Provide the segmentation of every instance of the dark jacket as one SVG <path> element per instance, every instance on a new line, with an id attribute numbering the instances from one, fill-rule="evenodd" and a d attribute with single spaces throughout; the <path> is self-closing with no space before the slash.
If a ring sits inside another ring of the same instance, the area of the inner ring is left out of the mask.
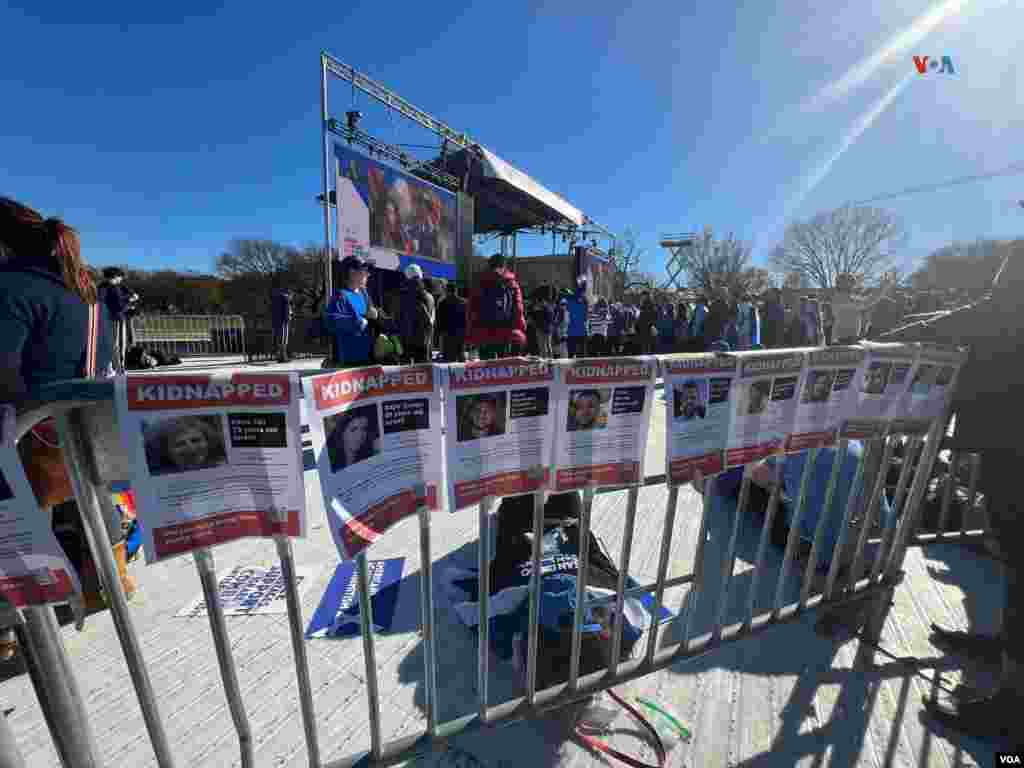
<path id="1" fill-rule="evenodd" d="M 880 337 L 882 341 L 918 341 L 969 347 L 968 358 L 960 373 L 953 399 L 957 422 L 954 444 L 958 450 L 981 451 L 988 449 L 1019 450 L 1020 435 L 1024 429 L 1024 410 L 1020 403 L 1020 393 L 1024 388 L 1024 318 L 1018 307 L 1024 284 L 1024 252 L 1019 251 L 1007 258 L 989 294 L 972 304 L 944 313 L 936 318 L 902 327 Z"/>
<path id="2" fill-rule="evenodd" d="M 722 340 L 726 331 L 726 326 L 732 314 L 728 305 L 724 301 L 716 300 L 709 305 L 704 322 L 703 335 L 706 347 L 719 340 Z"/>
<path id="3" fill-rule="evenodd" d="M 111 320 L 115 322 L 122 322 L 126 319 L 126 315 L 129 305 L 129 291 L 122 285 L 118 285 L 108 282 L 102 282 L 97 289 L 98 300 L 106 306 Z"/>
<path id="4" fill-rule="evenodd" d="M 439 330 L 446 335 L 456 337 L 461 337 L 465 335 L 466 325 L 466 300 L 457 296 L 449 295 L 440 302 L 437 311 L 437 321 Z"/>
<path id="5" fill-rule="evenodd" d="M 466 343 L 471 346 L 492 345 L 503 345 L 526 346 L 526 323 L 521 289 L 515 276 L 511 271 L 503 270 L 489 270 L 481 274 L 469 297 L 467 314 Z M 514 326 L 510 328 L 494 328 L 481 325 L 480 318 L 480 307 L 481 295 L 487 286 L 491 286 L 498 281 L 503 281 L 511 291 L 515 299 L 515 319 Z"/>
<path id="6" fill-rule="evenodd" d="M 88 332 L 88 307 L 77 296 L 66 289 L 60 276 L 46 270 L 11 261 L 0 269 L 0 366 L 19 371 L 29 392 L 55 381 L 79 378 L 85 375 Z M 98 375 L 108 372 L 113 358 L 113 336 L 109 311 L 101 303 L 96 368 Z"/>
<path id="7" fill-rule="evenodd" d="M 274 294 L 271 307 L 272 324 L 275 326 L 283 326 L 292 316 L 291 293 L 287 291 L 279 291 Z"/>
<path id="8" fill-rule="evenodd" d="M 400 302 L 400 311 L 398 315 L 399 330 L 403 343 L 407 347 L 417 349 L 429 349 L 432 343 L 435 320 L 435 299 L 426 288 L 422 280 L 410 280 L 402 287 Z"/>
<path id="9" fill-rule="evenodd" d="M 782 347 L 785 343 L 786 330 L 785 326 L 786 321 L 784 308 L 780 302 L 768 301 L 764 305 L 761 311 L 761 343 L 767 349 Z"/>
<path id="10" fill-rule="evenodd" d="M 649 301 L 645 301 L 642 306 L 640 311 L 640 315 L 636 325 L 636 334 L 646 341 L 652 337 L 652 327 L 656 327 L 658 319 L 657 310 L 653 302 Z"/>

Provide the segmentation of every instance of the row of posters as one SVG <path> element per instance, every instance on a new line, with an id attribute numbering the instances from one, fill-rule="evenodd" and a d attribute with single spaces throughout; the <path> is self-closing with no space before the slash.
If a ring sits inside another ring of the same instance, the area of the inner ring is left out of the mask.
<path id="1" fill-rule="evenodd" d="M 489 497 L 642 483 L 657 375 L 664 377 L 668 482 L 678 484 L 776 453 L 830 445 L 840 438 L 870 438 L 884 433 L 923 434 L 944 410 L 962 360 L 961 352 L 867 343 L 857 346 L 784 351 L 560 361 L 520 358 L 446 366 L 371 367 L 326 373 L 299 381 L 297 374 L 131 375 L 116 380 L 118 429 L 132 465 L 131 481 L 148 564 L 244 537 L 305 536 L 307 528 L 300 409 L 303 398 L 327 519 L 338 550 L 346 560 L 363 552 L 398 522 L 424 509 L 458 511 Z M 12 605 L 63 601 L 77 586 L 74 573 L 38 510 L 17 454 L 12 410 L 3 411 L 0 459 L 0 590 Z"/>
<path id="2" fill-rule="evenodd" d="M 662 359 L 667 399 L 671 396 L 672 414 L 667 431 L 666 454 L 669 481 L 677 484 L 691 481 L 697 473 L 714 474 L 726 468 L 751 463 L 781 451 L 790 452 L 833 445 L 839 438 L 868 439 L 886 434 L 923 435 L 943 413 L 964 357 L 960 351 L 891 344 L 866 344 L 777 352 L 690 355 Z"/>

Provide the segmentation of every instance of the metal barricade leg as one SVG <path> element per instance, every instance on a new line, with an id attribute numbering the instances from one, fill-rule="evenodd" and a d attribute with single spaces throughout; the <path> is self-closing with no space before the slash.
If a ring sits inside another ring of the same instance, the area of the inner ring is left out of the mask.
<path id="1" fill-rule="evenodd" d="M 193 554 L 205 598 L 206 608 L 220 669 L 226 699 L 238 735 L 242 768 L 252 768 L 254 764 L 254 747 L 251 731 L 241 695 L 237 674 L 232 656 L 225 618 L 218 594 L 218 586 L 213 557 L 209 549 L 196 549 Z"/>
<path id="2" fill-rule="evenodd" d="M 110 607 L 114 623 L 132 680 L 158 765 L 162 768 L 172 768 L 174 762 L 155 696 L 114 559 L 109 538 L 107 523 L 116 512 L 110 493 L 88 481 L 85 469 L 85 447 L 88 437 L 78 414 L 62 414 L 56 420 L 64 449 L 65 464 L 74 489 L 88 544 Z"/>
<path id="3" fill-rule="evenodd" d="M 486 723 L 488 719 L 487 713 L 489 701 L 488 689 L 489 677 L 489 623 L 490 571 L 490 518 L 493 502 L 492 498 L 485 498 L 479 504 L 478 585 L 478 603 L 479 609 L 478 632 L 478 715 L 481 721 Z"/>
<path id="4" fill-rule="evenodd" d="M 7 721 L 7 717 L 0 713 L 0 768 L 26 768 L 26 764 L 14 736 L 13 731 Z"/>
<path id="5" fill-rule="evenodd" d="M 623 625 L 624 621 L 624 592 L 630 564 L 632 546 L 638 502 L 639 487 L 634 486 L 629 489 L 621 555 L 617 585 L 614 621 L 610 659 L 609 674 L 613 677 L 617 672 L 621 654 Z"/>
<path id="6" fill-rule="evenodd" d="M 540 594 L 541 584 L 540 578 L 544 511 L 546 500 L 544 492 L 535 492 L 533 496 L 533 537 L 531 551 L 531 574 L 529 604 L 529 619 L 527 645 L 526 700 L 528 705 L 533 706 L 535 699 L 537 670 Z"/>
<path id="7" fill-rule="evenodd" d="M 426 694 L 425 698 L 428 724 L 428 735 L 432 738 L 437 737 L 438 713 L 438 697 L 436 675 L 435 613 L 432 578 L 432 562 L 430 530 L 430 510 L 421 507 L 418 511 L 421 560 L 421 621 L 423 640 Z"/>
<path id="8" fill-rule="evenodd" d="M 289 621 L 289 625 L 297 676 L 299 696 L 308 754 L 311 768 L 319 768 L 320 761 L 315 711 L 312 696 L 312 690 L 303 629 L 303 620 L 295 573 L 294 558 L 290 538 L 283 533 L 274 536 L 282 571 Z"/>
<path id="9" fill-rule="evenodd" d="M 589 559 L 589 543 L 590 523 L 594 497 L 594 490 L 591 486 L 584 489 L 582 514 L 579 523 L 579 533 L 580 537 L 576 587 L 576 604 L 574 610 L 574 616 L 568 684 L 568 689 L 573 691 L 577 690 L 581 648 L 581 627 L 584 614 L 584 608 L 587 600 L 586 589 L 586 578 Z"/>
<path id="10" fill-rule="evenodd" d="M 360 615 L 360 627 L 363 645 L 366 675 L 371 742 L 371 758 L 378 761 L 382 753 L 382 742 L 380 704 L 375 647 L 372 632 L 372 609 L 367 559 L 364 552 L 356 557 L 357 585 Z"/>
<path id="11" fill-rule="evenodd" d="M 659 632 L 659 619 L 664 598 L 664 593 L 678 502 L 679 489 L 678 485 L 672 485 L 669 490 L 660 550 L 655 590 L 654 601 L 651 611 L 651 625 L 648 631 L 647 646 L 645 656 L 647 665 L 653 664 Z"/>
<path id="12" fill-rule="evenodd" d="M 26 650 L 30 655 L 37 674 L 33 676 L 39 695 L 45 699 L 44 711 L 49 711 L 52 737 L 65 768 L 100 768 L 99 754 L 81 695 L 63 644 L 53 608 L 47 606 L 23 608 L 24 624 L 22 628 L 27 644 Z"/>

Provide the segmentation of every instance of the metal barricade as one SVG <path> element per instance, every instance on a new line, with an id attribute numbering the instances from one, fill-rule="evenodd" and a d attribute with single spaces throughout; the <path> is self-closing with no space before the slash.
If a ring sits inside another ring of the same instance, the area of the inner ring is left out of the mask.
<path id="1" fill-rule="evenodd" d="M 581 674 L 580 657 L 590 530 L 595 491 L 584 491 L 571 660 L 566 684 L 537 691 L 540 579 L 533 579 L 528 594 L 529 627 L 524 695 L 493 705 L 488 698 L 489 534 L 497 500 L 485 499 L 478 506 L 480 583 L 476 713 L 442 723 L 439 716 L 431 531 L 428 512 L 419 511 L 420 587 L 427 730 L 385 744 L 366 554 L 358 556 L 356 574 L 370 732 L 370 752 L 321 764 L 291 544 L 287 537 L 276 537 L 278 554 L 287 583 L 288 618 L 310 766 L 330 768 L 392 764 L 429 751 L 460 732 L 541 715 L 591 695 L 809 615 L 825 616 L 855 601 L 869 604 L 865 637 L 877 639 L 909 545 L 984 535 L 988 525 L 974 526 L 964 513 L 958 529 L 946 531 L 951 501 L 957 494 L 959 457 L 953 457 L 943 493 L 938 532 L 918 532 L 923 503 L 945 435 L 947 419 L 942 418 L 922 438 L 888 434 L 868 442 L 857 460 L 854 489 L 840 513 L 842 521 L 826 575 L 816 577 L 817 563 L 823 559 L 824 532 L 847 443 L 838 443 L 821 513 L 802 572 L 795 573 L 800 520 L 805 511 L 811 474 L 821 449 L 809 450 L 780 568 L 767 604 L 758 605 L 758 586 L 765 577 L 769 533 L 779 506 L 779 482 L 774 486 L 759 534 L 752 587 L 739 622 L 726 621 L 736 567 L 738 531 L 747 506 L 751 477 L 745 470 L 722 560 L 707 562 L 706 546 L 716 477 L 706 477 L 693 572 L 668 578 L 680 487 L 669 486 L 655 580 L 626 589 L 641 485 L 625 488 L 627 501 L 616 595 L 601 599 L 615 605 L 610 665 L 597 673 Z M 128 478 L 128 462 L 118 436 L 111 382 L 69 382 L 46 389 L 42 406 L 18 418 L 19 436 L 44 416 L 56 415 L 66 451 L 66 461 L 104 588 L 111 597 L 111 611 L 156 757 L 161 768 L 175 764 L 146 666 L 110 550 L 103 518 L 112 512 L 108 486 Z M 60 753 L 69 768 L 98 765 L 95 747 L 50 608 L 25 637 L 30 658 L 40 659 L 33 679 Z M 658 620 L 653 621 L 641 651 L 634 658 L 621 659 L 624 600 L 645 593 L 654 593 L 651 616 L 658 617 L 668 589 L 686 584 L 691 587 L 680 642 L 659 646 Z M 252 736 L 240 696 L 222 614 L 209 613 L 226 695 L 239 738 L 244 767 L 253 761 Z M 894 524 L 879 529 L 875 515 L 881 493 L 885 493 L 890 458 L 902 448 L 904 458 L 893 499 Z M 540 573 L 545 492 L 533 497 L 532 573 Z M 195 554 L 204 592 L 208 596 L 217 590 L 211 557 L 207 552 Z M 978 457 L 968 457 L 967 497 L 972 504 L 977 494 Z M 711 627 L 695 635 L 697 607 L 711 605 Z M 848 535 L 851 520 L 862 521 L 855 542 Z M 870 569 L 864 555 L 869 542 L 877 548 Z M 712 594 L 717 569 L 721 586 Z M 645 485 L 664 482 L 664 478 L 649 478 Z"/>
<path id="2" fill-rule="evenodd" d="M 147 348 L 181 356 L 240 356 L 246 354 L 246 325 L 243 317 L 238 315 L 138 315 L 131 318 L 131 342 Z"/>

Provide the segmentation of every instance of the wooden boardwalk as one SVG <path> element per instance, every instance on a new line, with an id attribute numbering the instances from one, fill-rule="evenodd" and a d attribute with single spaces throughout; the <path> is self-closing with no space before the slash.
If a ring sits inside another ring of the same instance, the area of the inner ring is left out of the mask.
<path id="1" fill-rule="evenodd" d="M 922 720 L 921 698 L 934 694 L 936 686 L 882 655 L 857 660 L 858 642 L 818 638 L 810 617 L 677 665 L 625 687 L 630 694 L 645 693 L 670 704 L 695 737 L 669 754 L 671 766 L 815 766 L 880 768 L 884 766 L 991 766 L 995 746 L 943 733 Z M 141 588 L 131 607 L 178 766 L 210 768 L 239 765 L 237 742 L 221 688 L 208 626 L 204 618 L 175 618 L 175 614 L 201 591 L 193 562 L 187 557 L 151 567 L 138 564 L 131 569 Z M 923 676 L 985 688 L 993 682 L 994 671 L 944 657 L 928 643 L 929 622 L 991 630 L 1003 595 L 997 565 L 949 543 L 911 550 L 881 645 L 897 657 L 917 656 Z M 284 616 L 228 617 L 228 626 L 260 766 L 305 766 L 306 758 L 289 637 Z M 66 627 L 64 637 L 106 765 L 144 768 L 156 764 L 109 614 L 91 617 L 82 634 Z M 376 638 L 385 738 L 389 739 L 425 728 L 422 651 L 419 633 L 419 553 L 416 522 L 407 520 L 371 550 L 371 558 L 406 557 L 405 573 L 393 630 Z M 477 563 L 477 515 L 470 509 L 458 514 L 439 513 L 432 524 L 437 614 L 438 679 L 442 720 L 471 713 L 476 709 L 476 641 L 449 610 L 440 581 L 444 567 Z M 315 639 L 307 642 L 323 760 L 367 751 L 369 735 L 361 640 Z M 568 730 L 556 719 L 505 726 L 458 738 L 455 743 L 490 768 L 606 765 L 565 738 Z M 8 718 L 30 767 L 60 765 L 28 678 L 13 664 L 0 668 L 0 706 L 15 709 Z M 305 473 L 312 535 L 295 544 L 297 564 L 314 568 L 314 584 L 303 602 L 307 622 L 337 564 L 314 474 Z M 667 496 L 664 486 L 642 489 L 629 574 L 641 581 L 654 579 Z M 670 577 L 692 572 L 700 510 L 699 496 L 683 488 L 674 528 Z M 614 559 L 619 557 L 626 493 L 598 495 L 592 524 Z M 753 525 L 743 525 L 727 621 L 737 621 L 746 603 L 758 535 Z M 270 565 L 277 561 L 272 541 L 243 541 L 214 550 L 218 570 L 237 564 Z M 731 527 L 731 509 L 716 507 L 709 527 L 708 564 L 717 563 Z M 517 694 L 510 667 L 492 657 L 490 688 L 493 704 Z M 767 606 L 780 556 L 773 552 L 770 573 L 762 579 L 758 605 Z M 710 628 L 713 596 L 698 603 L 695 631 Z M 685 587 L 667 592 L 668 606 L 681 614 L 690 594 Z M 659 472 L 660 442 L 652 439 L 649 475 Z M 642 745 L 626 732 L 612 740 L 631 752 Z M 669 642 L 680 636 L 675 622 L 662 633 Z M 711 568 L 710 597 L 717 593 L 717 568 Z"/>

